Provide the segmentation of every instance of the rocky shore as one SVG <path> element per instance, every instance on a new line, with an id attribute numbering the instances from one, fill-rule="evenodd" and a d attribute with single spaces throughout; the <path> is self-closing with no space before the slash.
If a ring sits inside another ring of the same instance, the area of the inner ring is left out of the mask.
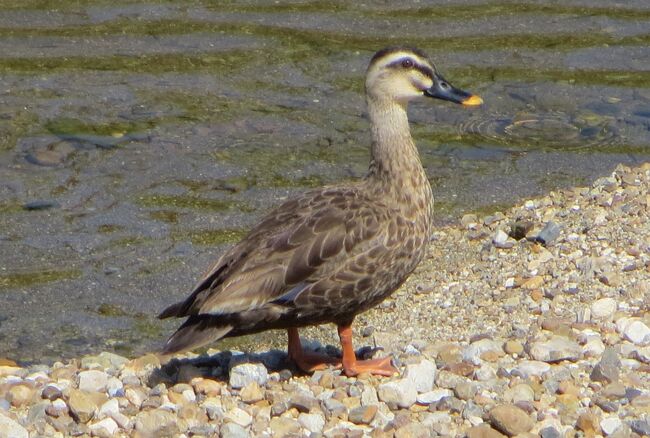
<path id="1" fill-rule="evenodd" d="M 105 352 L 64 363 L 23 367 L 0 357 L 0 437 L 90 436 L 105 437 L 219 436 L 224 437 L 410 437 L 455 436 L 481 437 L 524 436 L 550 438 L 575 436 L 624 438 L 650 435 L 650 172 L 650 162 L 636 169 L 619 166 L 611 176 L 598 179 L 592 186 L 554 192 L 507 211 L 484 216 L 465 215 L 458 226 L 439 228 L 432 238 L 429 257 L 400 291 L 378 308 L 358 317 L 356 338 L 364 355 L 392 354 L 401 374 L 388 378 L 365 376 L 349 378 L 332 369 L 304 376 L 287 364 L 285 352 L 273 350 L 253 353 L 210 351 L 202 355 L 189 354 L 162 365 L 154 354 L 132 359 Z M 328 327 L 304 331 L 312 346 L 336 353 L 333 331 Z"/>

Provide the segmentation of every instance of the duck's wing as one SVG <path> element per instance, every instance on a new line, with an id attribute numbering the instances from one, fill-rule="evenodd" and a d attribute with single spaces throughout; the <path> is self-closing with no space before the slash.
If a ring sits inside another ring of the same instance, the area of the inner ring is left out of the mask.
<path id="1" fill-rule="evenodd" d="M 347 260 L 373 247 L 384 244 L 393 212 L 390 208 L 369 199 L 362 192 L 352 189 L 332 189 L 308 193 L 284 204 L 271 213 L 240 242 L 220 258 L 210 271 L 200 281 L 187 299 L 169 307 L 160 314 L 159 318 L 207 315 L 215 316 L 248 311 L 270 304 L 293 300 L 304 287 L 330 275 L 343 266 Z"/>

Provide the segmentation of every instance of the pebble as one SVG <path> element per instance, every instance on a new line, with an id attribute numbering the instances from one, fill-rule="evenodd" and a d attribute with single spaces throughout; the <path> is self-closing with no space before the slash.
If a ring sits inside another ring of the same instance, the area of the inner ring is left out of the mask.
<path id="1" fill-rule="evenodd" d="M 495 359 L 496 358 L 503 356 L 504 352 L 502 347 L 502 343 L 489 339 L 482 339 L 472 343 L 468 347 L 463 350 L 462 355 L 463 360 L 476 365 L 480 365 L 485 355 L 491 353 Z"/>
<path id="2" fill-rule="evenodd" d="M 245 428 L 252 424 L 253 420 L 252 416 L 249 413 L 242 409 L 237 407 L 235 407 L 224 414 L 224 418 Z"/>
<path id="3" fill-rule="evenodd" d="M 539 233 L 535 238 L 535 240 L 543 245 L 548 246 L 552 244 L 560 235 L 561 229 L 559 225 L 553 221 L 549 221 Z"/>
<path id="4" fill-rule="evenodd" d="M 246 429 L 239 425 L 235 423 L 227 423 L 221 426 L 220 433 L 221 438 L 249 438 L 250 436 Z"/>
<path id="5" fill-rule="evenodd" d="M 377 391 L 379 400 L 384 402 L 391 406 L 396 406 L 402 408 L 408 408 L 417 402 L 417 391 L 415 386 L 411 380 L 405 379 L 399 379 L 401 380 L 392 381 L 384 383 L 379 386 Z"/>
<path id="6" fill-rule="evenodd" d="M 28 404 L 32 399 L 34 397 L 35 391 L 30 385 L 24 384 L 18 384 L 10 387 L 7 396 L 7 400 L 15 407 L 21 407 Z"/>
<path id="7" fill-rule="evenodd" d="M 512 436 L 528 432 L 533 428 L 534 424 L 528 414 L 518 407 L 510 404 L 505 404 L 494 407 L 489 413 L 489 420 L 493 427 L 503 433 L 509 436 Z"/>
<path id="8" fill-rule="evenodd" d="M 437 402 L 441 400 L 446 397 L 450 397 L 455 394 L 451 390 L 447 389 L 440 388 L 417 395 L 416 399 L 417 403 L 424 405 L 429 405 Z"/>
<path id="9" fill-rule="evenodd" d="M 89 426 L 92 435 L 102 438 L 111 438 L 115 436 L 119 428 L 118 424 L 111 418 L 106 418 L 95 423 L 91 424 Z"/>
<path id="10" fill-rule="evenodd" d="M 605 349 L 600 361 L 595 365 L 590 375 L 590 380 L 595 381 L 609 383 L 618 381 L 621 367 L 621 362 L 615 350 L 611 347 Z"/>
<path id="11" fill-rule="evenodd" d="M 561 336 L 553 336 L 549 341 L 540 341 L 534 342 L 530 349 L 530 353 L 533 359 L 540 361 L 553 363 L 563 361 L 563 360 L 574 361 L 578 359 L 582 356 L 582 350 L 576 342 Z"/>
<path id="12" fill-rule="evenodd" d="M 152 409 L 154 410 L 143 411 L 136 415 L 135 422 L 134 421 L 135 430 L 139 432 L 144 436 L 172 436 L 179 433 L 176 417 L 173 413 L 167 410 L 159 409 Z"/>
<path id="13" fill-rule="evenodd" d="M 634 320 L 625 325 L 623 332 L 623 334 L 627 340 L 637 345 L 645 345 L 650 343 L 650 328 L 640 320 Z"/>
<path id="14" fill-rule="evenodd" d="M 79 379 L 78 388 L 83 391 L 92 392 L 102 392 L 106 390 L 110 376 L 106 373 L 102 371 L 96 370 L 90 370 L 88 371 L 83 371 L 79 373 Z"/>
<path id="15" fill-rule="evenodd" d="M 299 423 L 291 418 L 283 417 L 275 417 L 270 420 L 270 427 L 274 437 L 276 436 L 279 437 L 289 436 L 291 434 L 296 434 L 300 432 L 301 427 Z"/>
<path id="16" fill-rule="evenodd" d="M 436 376 L 437 368 L 435 364 L 428 360 L 422 360 L 420 363 L 407 365 L 405 370 L 404 377 L 412 383 L 418 393 L 430 391 L 433 388 Z"/>
<path id="17" fill-rule="evenodd" d="M 504 350 L 507 354 L 520 355 L 523 353 L 524 349 L 523 345 L 518 341 L 516 340 L 509 340 L 505 342 L 504 346 Z"/>
<path id="18" fill-rule="evenodd" d="M 483 423 L 472 427 L 468 429 L 467 434 L 467 438 L 502 438 L 506 436 L 494 429 L 487 423 Z"/>
<path id="19" fill-rule="evenodd" d="M 548 372 L 552 368 L 548 363 L 540 361 L 535 361 L 525 360 L 517 364 L 515 368 L 517 374 L 525 378 L 533 376 L 539 377 Z"/>
<path id="20" fill-rule="evenodd" d="M 642 419 L 634 420 L 629 423 L 631 429 L 636 433 L 642 436 L 650 436 L 650 418 L 645 418 L 647 419 Z"/>
<path id="21" fill-rule="evenodd" d="M 612 298 L 602 298 L 592 303 L 590 309 L 592 318 L 596 320 L 607 320 L 612 318 L 617 309 L 617 302 Z"/>
<path id="22" fill-rule="evenodd" d="M 17 422 L 0 412 L 0 438 L 29 438 L 29 432 L 22 426 Z"/>
<path id="23" fill-rule="evenodd" d="M 377 405 L 368 405 L 366 406 L 360 406 L 350 410 L 348 416 L 348 420 L 356 424 L 370 424 L 374 418 L 376 414 L 378 409 Z"/>
<path id="24" fill-rule="evenodd" d="M 560 433 L 555 427 L 549 426 L 548 427 L 542 428 L 539 433 L 540 437 L 543 438 L 561 438 L 562 435 Z"/>
<path id="25" fill-rule="evenodd" d="M 264 395 L 259 385 L 256 381 L 252 381 L 242 388 L 239 395 L 241 399 L 244 403 L 255 403 L 263 399 Z"/>
<path id="26" fill-rule="evenodd" d="M 80 423 L 86 423 L 92 419 L 97 409 L 97 406 L 94 400 L 85 392 L 75 389 L 71 389 L 68 401 L 68 405 L 71 413 Z"/>
<path id="27" fill-rule="evenodd" d="M 265 366 L 259 363 L 246 363 L 237 365 L 231 368 L 229 382 L 231 387 L 235 389 L 239 389 L 244 387 L 250 383 L 255 382 L 261 386 L 265 385 L 268 380 L 268 372 Z"/>
<path id="28" fill-rule="evenodd" d="M 600 427 L 603 433 L 607 436 L 612 434 L 622 425 L 622 421 L 617 417 L 608 417 L 600 420 Z"/>
<path id="29" fill-rule="evenodd" d="M 325 419 L 323 415 L 314 413 L 315 414 L 300 413 L 298 417 L 298 423 L 304 428 L 313 433 L 318 433 L 322 431 L 325 424 Z"/>

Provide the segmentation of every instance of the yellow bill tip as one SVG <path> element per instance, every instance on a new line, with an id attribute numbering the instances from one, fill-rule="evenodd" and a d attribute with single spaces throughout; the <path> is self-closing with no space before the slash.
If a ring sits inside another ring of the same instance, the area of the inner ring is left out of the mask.
<path id="1" fill-rule="evenodd" d="M 462 104 L 466 106 L 477 106 L 482 104 L 483 103 L 483 99 L 477 95 L 472 95 L 466 99 L 462 101 Z"/>

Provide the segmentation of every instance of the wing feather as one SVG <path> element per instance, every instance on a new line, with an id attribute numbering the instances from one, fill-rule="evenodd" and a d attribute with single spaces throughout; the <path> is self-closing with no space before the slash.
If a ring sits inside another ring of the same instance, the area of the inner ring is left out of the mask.
<path id="1" fill-rule="evenodd" d="M 161 313 L 160 317 L 210 314 L 215 315 L 245 311 L 261 307 L 276 300 L 283 302 L 294 301 L 302 292 L 310 290 L 309 285 L 335 274 L 338 280 L 347 280 L 353 285 L 358 279 L 356 273 L 336 273 L 348 259 L 358 253 L 362 253 L 376 246 L 374 239 L 385 241 L 387 228 L 379 225 L 388 222 L 393 212 L 375 200 L 368 200 L 360 191 L 327 189 L 323 191 L 307 193 L 303 197 L 289 201 L 270 214 L 241 241 L 223 256 L 202 279 L 191 294 L 185 301 L 171 306 Z"/>

